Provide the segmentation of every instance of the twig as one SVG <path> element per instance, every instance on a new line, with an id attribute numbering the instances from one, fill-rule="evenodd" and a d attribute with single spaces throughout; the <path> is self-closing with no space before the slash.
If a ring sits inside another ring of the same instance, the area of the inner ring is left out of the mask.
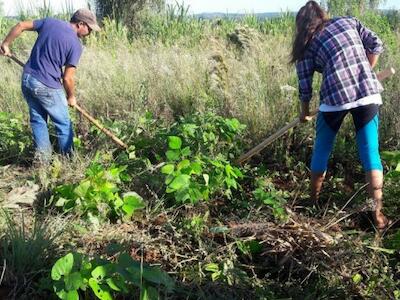
<path id="1" fill-rule="evenodd" d="M 366 183 L 357 190 L 349 199 L 346 203 L 335 215 L 328 223 L 324 228 L 326 230 L 337 224 L 344 219 L 345 219 L 353 214 L 354 214 L 354 212 L 350 214 L 335 221 L 335 217 L 336 219 L 340 213 L 342 213 L 349 203 L 369 184 L 367 183 Z"/>
<path id="2" fill-rule="evenodd" d="M 6 260 L 5 258 L 4 260 L 4 264 L 2 272 L 0 279 L 0 285 L 1 285 L 5 274 L 6 268 L 6 263 L 7 265 Z"/>
<path id="3" fill-rule="evenodd" d="M 330 228 L 339 223 L 343 220 L 346 219 L 356 213 L 357 212 L 353 212 L 349 214 L 348 214 L 341 218 L 337 220 L 331 224 L 328 223 L 324 228 L 324 231 Z"/>

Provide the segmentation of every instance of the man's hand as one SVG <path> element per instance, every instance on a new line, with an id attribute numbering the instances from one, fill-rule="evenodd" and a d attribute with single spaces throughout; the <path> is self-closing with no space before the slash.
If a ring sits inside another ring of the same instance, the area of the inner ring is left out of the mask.
<path id="1" fill-rule="evenodd" d="M 11 56 L 11 52 L 8 45 L 6 43 L 2 43 L 0 47 L 0 54 L 6 56 Z"/>
<path id="2" fill-rule="evenodd" d="M 76 98 L 75 96 L 72 96 L 68 97 L 68 105 L 72 107 L 74 107 L 77 103 Z"/>
<path id="3" fill-rule="evenodd" d="M 7 35 L 0 46 L 0 55 L 9 56 L 11 56 L 11 52 L 9 48 L 9 47 L 16 38 L 24 31 L 30 31 L 34 30 L 34 26 L 33 21 L 21 21 L 14 26 Z"/>

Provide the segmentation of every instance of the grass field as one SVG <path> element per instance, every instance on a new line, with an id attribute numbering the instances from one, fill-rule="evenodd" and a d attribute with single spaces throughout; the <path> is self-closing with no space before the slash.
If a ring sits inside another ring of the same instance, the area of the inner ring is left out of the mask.
<path id="1" fill-rule="evenodd" d="M 368 213 L 371 209 L 356 148 L 352 122 L 347 118 L 337 139 L 321 201 L 317 205 L 308 202 L 309 165 L 314 135 L 314 122 L 300 125 L 269 146 L 245 165 L 236 165 L 235 159 L 298 116 L 299 106 L 295 69 L 288 63 L 292 40 L 293 17 L 288 15 L 262 21 L 250 15 L 240 20 L 198 20 L 189 17 L 179 10 L 155 15 L 146 12 L 135 30 L 108 19 L 103 19 L 103 30 L 84 41 L 84 52 L 77 70 L 77 101 L 130 147 L 122 151 L 107 137 L 71 108 L 75 132 L 75 155 L 70 161 L 56 155 L 48 167 L 33 165 L 33 149 L 26 104 L 20 90 L 21 68 L 9 59 L 0 58 L 0 204 L 3 208 L 0 219 L 0 299 L 332 299 L 400 299 L 400 278 L 399 267 L 400 233 L 395 226 L 383 232 L 375 231 Z M 384 81 L 383 104 L 380 114 L 380 141 L 385 170 L 384 204 L 386 213 L 393 221 L 398 221 L 400 188 L 398 183 L 400 160 L 399 74 Z M 378 33 L 386 45 L 376 71 L 391 67 L 400 70 L 400 39 L 398 27 L 386 17 L 370 12 L 359 19 Z M 36 33 L 24 33 L 13 45 L 13 51 L 21 60 L 27 61 Z M 16 21 L 0 18 L 0 35 L 4 36 Z M 313 106 L 317 107 L 320 79 L 316 76 Z"/>

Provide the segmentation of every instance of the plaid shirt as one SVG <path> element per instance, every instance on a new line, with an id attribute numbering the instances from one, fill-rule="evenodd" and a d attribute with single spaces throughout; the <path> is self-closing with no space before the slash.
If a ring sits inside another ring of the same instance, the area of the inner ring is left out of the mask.
<path id="1" fill-rule="evenodd" d="M 320 92 L 320 102 L 325 104 L 334 106 L 341 105 L 355 101 L 367 96 L 380 93 L 383 89 L 371 67 L 367 57 L 365 53 L 380 54 L 383 50 L 382 42 L 375 33 L 363 26 L 357 19 L 351 18 L 336 18 L 330 20 L 322 31 L 318 33 L 310 42 L 303 59 L 297 62 L 296 67 L 299 80 L 299 96 L 301 101 L 307 102 L 311 100 L 313 75 L 315 71 L 323 74 L 322 82 Z"/>

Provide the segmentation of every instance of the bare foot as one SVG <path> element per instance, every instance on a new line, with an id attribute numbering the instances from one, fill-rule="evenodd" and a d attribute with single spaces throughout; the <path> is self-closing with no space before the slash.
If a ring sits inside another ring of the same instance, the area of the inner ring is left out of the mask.
<path id="1" fill-rule="evenodd" d="M 378 211 L 374 212 L 373 214 L 376 228 L 379 230 L 385 229 L 389 224 L 389 220 L 388 219 L 382 212 Z"/>

